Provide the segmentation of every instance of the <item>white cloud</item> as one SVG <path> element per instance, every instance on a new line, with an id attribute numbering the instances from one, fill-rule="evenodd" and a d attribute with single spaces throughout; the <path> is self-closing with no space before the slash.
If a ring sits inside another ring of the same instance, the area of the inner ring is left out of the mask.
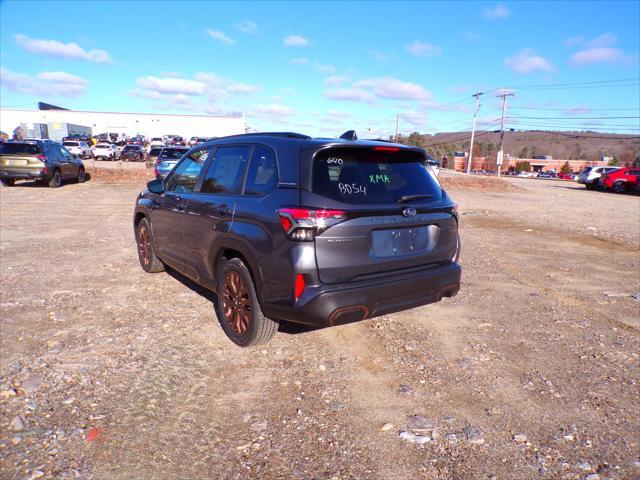
<path id="1" fill-rule="evenodd" d="M 415 127 L 424 127 L 427 121 L 427 117 L 425 113 L 421 112 L 413 111 L 407 111 L 405 112 L 400 112 L 398 115 L 399 119 L 403 120 L 411 125 Z"/>
<path id="2" fill-rule="evenodd" d="M 254 35 L 258 34 L 259 30 L 258 26 L 255 22 L 250 20 L 245 20 L 247 21 L 240 22 L 236 24 L 236 28 L 244 33 L 252 35 Z"/>
<path id="3" fill-rule="evenodd" d="M 375 100 L 375 96 L 361 88 L 334 88 L 332 89 L 327 89 L 324 93 L 326 97 L 333 100 L 361 102 L 366 103 L 373 103 Z"/>
<path id="4" fill-rule="evenodd" d="M 298 58 L 293 58 L 288 62 L 292 64 L 301 65 L 308 64 L 309 62 L 309 60 L 305 57 L 296 57 Z"/>
<path id="5" fill-rule="evenodd" d="M 261 90 L 261 86 L 256 84 L 248 84 L 237 82 L 230 78 L 213 73 L 200 72 L 195 75 L 196 81 L 204 83 L 205 85 L 206 94 L 212 99 L 218 100 L 221 99 L 227 99 L 231 97 L 235 94 L 250 94 L 259 92 Z"/>
<path id="6" fill-rule="evenodd" d="M 228 85 L 227 89 L 230 93 L 235 94 L 252 94 L 261 91 L 262 87 L 259 85 L 254 85 L 242 83 L 232 83 Z"/>
<path id="7" fill-rule="evenodd" d="M 262 118 L 286 118 L 291 116 L 295 114 L 295 110 L 285 105 L 281 104 L 267 104 L 265 105 L 256 105 L 250 110 L 250 114 Z"/>
<path id="8" fill-rule="evenodd" d="M 578 45 L 579 45 L 585 42 L 585 37 L 581 36 L 576 36 L 564 39 L 563 44 L 568 47 L 572 47 Z"/>
<path id="9" fill-rule="evenodd" d="M 0 85 L 8 90 L 18 93 L 39 96 L 55 97 L 76 98 L 84 95 L 89 84 L 88 81 L 82 78 L 65 72 L 42 72 L 33 77 L 29 75 L 15 72 L 0 67 Z"/>
<path id="10" fill-rule="evenodd" d="M 603 62 L 614 63 L 624 63 L 629 60 L 622 50 L 617 48 L 605 47 L 600 47 L 580 51 L 573 54 L 570 60 L 570 64 L 576 66 L 580 66 Z"/>
<path id="11" fill-rule="evenodd" d="M 207 29 L 206 33 L 210 37 L 222 43 L 229 45 L 235 45 L 236 41 L 228 36 L 222 31 L 219 30 Z"/>
<path id="12" fill-rule="evenodd" d="M 336 73 L 336 68 L 332 65 L 326 64 L 328 65 L 319 64 L 321 63 L 315 62 L 313 68 L 315 72 L 328 75 L 332 75 Z"/>
<path id="13" fill-rule="evenodd" d="M 332 75 L 324 80 L 324 85 L 330 87 L 336 87 L 348 82 L 351 80 L 349 76 L 343 75 Z"/>
<path id="14" fill-rule="evenodd" d="M 484 8 L 483 13 L 484 18 L 491 19 L 491 20 L 508 18 L 511 12 L 507 8 L 505 5 L 500 3 L 490 8 Z"/>
<path id="15" fill-rule="evenodd" d="M 302 36 L 298 35 L 291 35 L 284 38 L 283 41 L 284 45 L 288 47 L 306 47 L 309 43 L 308 39 Z"/>
<path id="16" fill-rule="evenodd" d="M 617 36 L 612 33 L 604 33 L 587 42 L 586 45 L 587 47 L 591 48 L 608 47 L 614 45 L 617 41 Z"/>
<path id="17" fill-rule="evenodd" d="M 433 94 L 418 84 L 403 81 L 390 77 L 383 77 L 377 78 L 361 80 L 354 84 L 354 88 L 365 89 L 371 92 L 377 97 L 387 99 L 399 99 L 426 100 L 431 98 Z"/>
<path id="18" fill-rule="evenodd" d="M 165 77 L 146 76 L 138 79 L 136 83 L 137 85 L 146 90 L 153 91 L 163 94 L 203 95 L 206 90 L 206 86 L 204 82 L 179 78 Z"/>
<path id="19" fill-rule="evenodd" d="M 472 31 L 466 31 L 464 34 L 466 40 L 470 43 L 477 43 L 480 39 L 480 35 Z"/>
<path id="20" fill-rule="evenodd" d="M 518 74 L 528 74 L 540 71 L 551 72 L 555 70 L 554 66 L 546 59 L 536 54 L 534 50 L 530 49 L 524 49 L 504 61 L 505 65 Z"/>
<path id="21" fill-rule="evenodd" d="M 111 63 L 111 57 L 105 50 L 94 49 L 87 51 L 82 48 L 76 43 L 64 43 L 56 40 L 36 39 L 20 34 L 15 34 L 14 38 L 17 44 L 23 49 L 29 52 L 57 58 L 89 61 L 95 63 Z"/>
<path id="22" fill-rule="evenodd" d="M 390 56 L 390 55 L 383 52 L 377 51 L 376 52 L 375 50 L 370 52 L 372 57 L 377 61 L 382 62 L 389 60 Z"/>
<path id="23" fill-rule="evenodd" d="M 406 45 L 406 49 L 411 55 L 415 56 L 419 56 L 428 57 L 442 53 L 442 48 L 438 46 L 429 43 L 417 40 Z"/>

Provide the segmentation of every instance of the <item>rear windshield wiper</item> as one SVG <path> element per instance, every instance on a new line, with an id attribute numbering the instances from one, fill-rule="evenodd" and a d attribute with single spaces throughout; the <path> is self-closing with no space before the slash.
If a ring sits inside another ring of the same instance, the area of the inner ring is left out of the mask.
<path id="1" fill-rule="evenodd" d="M 434 195 L 432 194 L 416 194 L 414 195 L 405 195 L 399 198 L 396 202 L 397 203 L 403 203 L 415 200 L 430 198 L 434 197 Z"/>

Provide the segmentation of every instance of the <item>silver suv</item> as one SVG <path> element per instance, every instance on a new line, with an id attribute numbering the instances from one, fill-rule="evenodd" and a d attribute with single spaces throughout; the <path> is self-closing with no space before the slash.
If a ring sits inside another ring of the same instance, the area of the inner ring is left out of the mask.
<path id="1" fill-rule="evenodd" d="M 587 189 L 595 189 L 600 188 L 600 179 L 603 174 L 607 174 L 614 171 L 619 169 L 621 167 L 603 166 L 588 166 L 583 169 L 578 176 L 577 182 L 585 185 Z"/>

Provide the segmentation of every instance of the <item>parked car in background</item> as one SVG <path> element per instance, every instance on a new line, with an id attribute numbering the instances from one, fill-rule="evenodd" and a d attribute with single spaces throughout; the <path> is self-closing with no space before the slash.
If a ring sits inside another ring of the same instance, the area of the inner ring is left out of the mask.
<path id="1" fill-rule="evenodd" d="M 218 294 L 217 315 L 223 330 L 232 341 L 243 347 L 265 343 L 276 333 L 280 320 L 319 326 L 341 325 L 429 304 L 457 294 L 461 277 L 457 206 L 424 166 L 427 160 L 422 148 L 377 141 L 338 139 L 316 139 L 291 133 L 235 135 L 189 149 L 164 181 L 152 180 L 136 200 L 133 223 L 140 265 L 146 272 L 160 272 L 166 264 Z"/>
<path id="2" fill-rule="evenodd" d="M 164 147 L 151 147 L 147 155 L 147 165 L 155 167 L 158 158 L 163 148 Z"/>
<path id="3" fill-rule="evenodd" d="M 439 168 L 439 164 L 437 161 L 433 160 L 428 160 L 427 164 L 429 165 L 436 176 L 438 176 L 440 171 Z"/>
<path id="4" fill-rule="evenodd" d="M 96 160 L 103 159 L 113 161 L 120 159 L 120 149 L 116 145 L 108 143 L 97 143 L 93 148 L 93 155 Z"/>
<path id="5" fill-rule="evenodd" d="M 599 180 L 602 174 L 607 174 L 619 169 L 621 167 L 601 166 L 587 166 L 579 173 L 577 183 L 584 184 L 587 189 L 595 189 L 599 188 Z"/>
<path id="6" fill-rule="evenodd" d="M 634 191 L 640 191 L 640 167 L 631 167 L 627 168 L 622 168 L 602 175 L 601 180 L 602 186 L 604 189 L 611 190 L 617 193 L 622 193 Z"/>
<path id="7" fill-rule="evenodd" d="M 144 146 L 145 142 L 145 140 L 144 136 L 135 136 L 131 138 L 130 138 L 127 143 L 133 145 L 140 145 Z"/>
<path id="8" fill-rule="evenodd" d="M 517 174 L 518 177 L 528 178 L 532 178 L 537 176 L 538 175 L 534 172 L 530 172 L 522 171 Z"/>
<path id="9" fill-rule="evenodd" d="M 150 147 L 163 147 L 165 144 L 163 138 L 159 137 L 152 137 L 150 143 Z"/>
<path id="10" fill-rule="evenodd" d="M 155 170 L 156 179 L 164 179 L 169 173 L 181 158 L 189 149 L 186 147 L 176 146 L 178 147 L 167 147 L 163 148 L 159 155 Z"/>
<path id="11" fill-rule="evenodd" d="M 125 146 L 121 152 L 120 157 L 121 161 L 137 162 L 141 162 L 145 161 L 146 157 L 146 153 L 143 146 L 140 144 L 130 144 Z"/>
<path id="12" fill-rule="evenodd" d="M 86 179 L 84 164 L 81 159 L 73 155 L 64 146 L 49 140 L 36 140 L 34 141 L 8 141 L 0 144 L 0 178 L 4 185 L 11 186 L 18 180 L 34 180 L 39 183 L 45 183 L 54 188 L 61 186 L 64 180 L 74 179 L 81 183 Z"/>
<path id="13" fill-rule="evenodd" d="M 565 180 L 573 180 L 575 176 L 573 173 L 558 173 L 557 176 L 558 179 Z"/>
<path id="14" fill-rule="evenodd" d="M 82 158 L 91 158 L 93 154 L 92 149 L 85 141 L 81 141 L 65 140 L 62 144 L 69 152 Z"/>
<path id="15" fill-rule="evenodd" d="M 200 143 L 199 138 L 200 137 L 191 137 L 191 138 L 188 143 L 189 146 L 193 146 L 199 143 Z"/>

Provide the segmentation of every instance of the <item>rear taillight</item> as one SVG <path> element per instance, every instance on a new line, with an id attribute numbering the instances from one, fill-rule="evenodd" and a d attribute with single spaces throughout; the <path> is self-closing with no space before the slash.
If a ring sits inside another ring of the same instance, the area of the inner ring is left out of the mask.
<path id="1" fill-rule="evenodd" d="M 401 149 L 398 147 L 377 146 L 376 147 L 372 148 L 377 151 L 397 152 Z"/>
<path id="2" fill-rule="evenodd" d="M 46 161 L 46 157 L 44 155 L 40 154 L 41 155 L 37 155 L 34 157 L 40 161 L 44 162 Z"/>
<path id="3" fill-rule="evenodd" d="M 346 212 L 339 210 L 325 209 L 315 210 L 300 208 L 283 208 L 278 211 L 279 219 L 284 231 L 290 239 L 298 241 L 310 241 L 314 240 L 316 234 L 321 232 L 334 225 L 346 219 Z"/>

